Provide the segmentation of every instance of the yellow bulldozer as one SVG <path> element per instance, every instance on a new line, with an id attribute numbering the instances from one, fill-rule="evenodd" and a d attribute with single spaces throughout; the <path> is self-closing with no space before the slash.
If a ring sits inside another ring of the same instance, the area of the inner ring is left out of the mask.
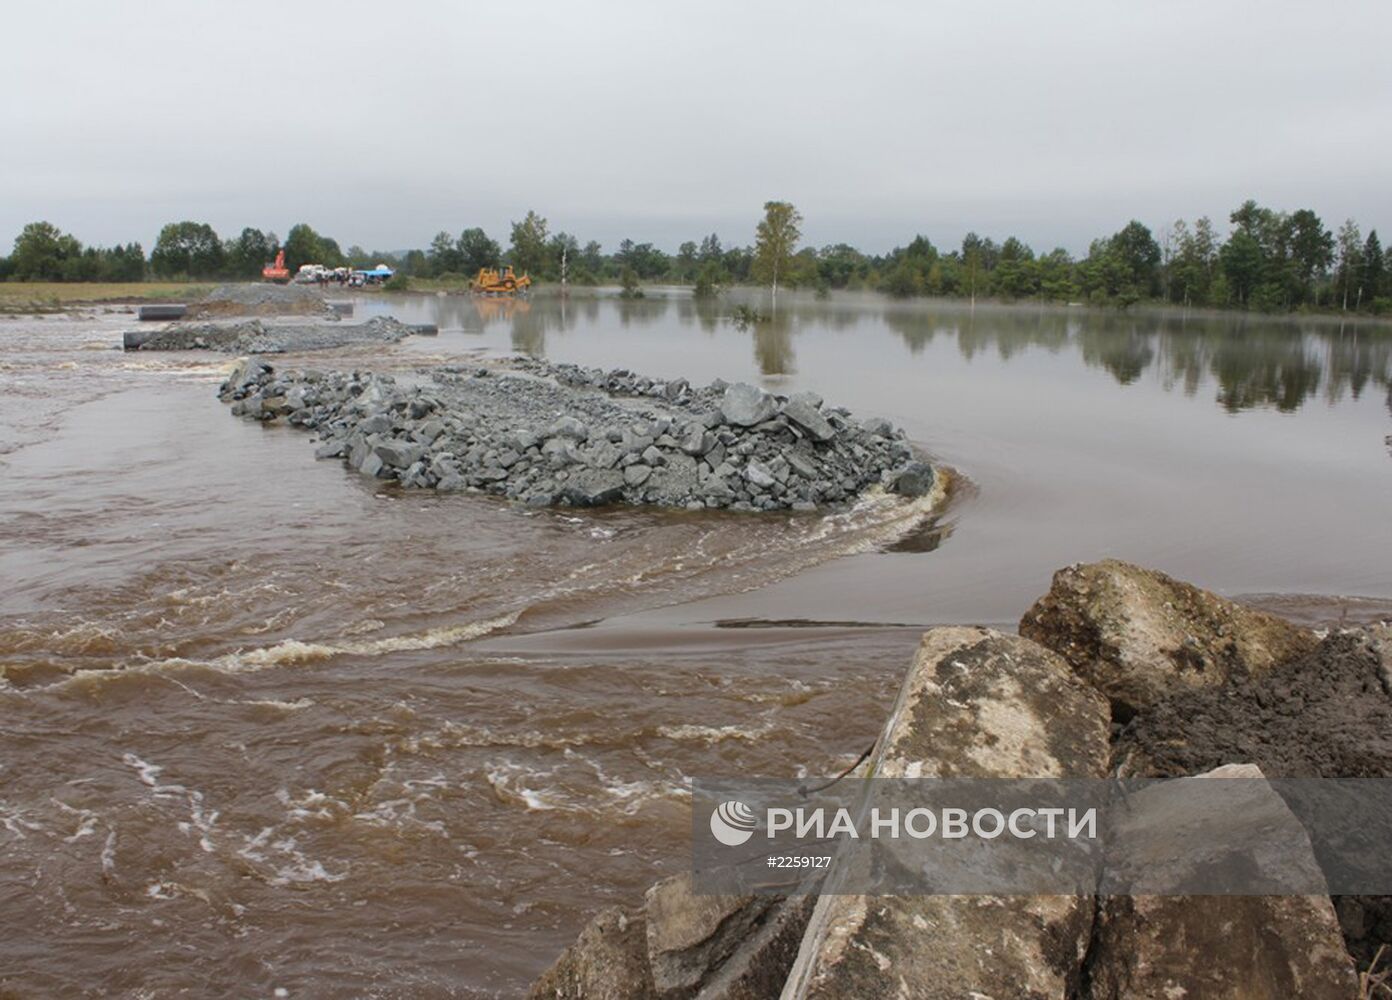
<path id="1" fill-rule="evenodd" d="M 525 273 L 520 276 L 515 275 L 513 267 L 509 265 L 500 270 L 496 268 L 481 268 L 471 284 L 471 293 L 479 295 L 514 295 L 527 291 L 533 280 Z"/>

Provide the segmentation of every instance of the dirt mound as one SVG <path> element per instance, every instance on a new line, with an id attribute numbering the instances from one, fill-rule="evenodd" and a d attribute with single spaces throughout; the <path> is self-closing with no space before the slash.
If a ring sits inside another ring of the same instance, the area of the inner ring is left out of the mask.
<path id="1" fill-rule="evenodd" d="M 251 284 L 227 284 L 215 289 L 197 303 L 190 305 L 187 315 L 191 317 L 317 315 L 333 315 L 333 311 L 318 288 L 302 285 Z"/>
<path id="2" fill-rule="evenodd" d="M 1199 773 L 1229 763 L 1255 763 L 1269 777 L 1392 777 L 1392 681 L 1372 635 L 1359 629 L 1331 634 L 1310 653 L 1255 677 L 1237 674 L 1218 687 L 1178 691 L 1137 717 L 1118 737 L 1115 760 L 1144 759 L 1147 775 L 1175 776 Z"/>

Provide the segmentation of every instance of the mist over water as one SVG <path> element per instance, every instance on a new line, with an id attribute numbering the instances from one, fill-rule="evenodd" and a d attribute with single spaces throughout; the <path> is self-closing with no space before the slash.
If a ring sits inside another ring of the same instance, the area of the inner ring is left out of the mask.
<path id="1" fill-rule="evenodd" d="M 747 515 L 652 511 L 524 511 L 491 498 L 398 491 L 313 458 L 308 434 L 233 420 L 214 393 L 229 359 L 207 353 L 126 355 L 114 349 L 130 315 L 0 319 L 0 714 L 0 926 L 22 995 L 144 990 L 149 995 L 345 994 L 473 997 L 517 995 L 600 905 L 634 900 L 649 883 L 689 864 L 686 781 L 693 775 L 822 775 L 841 769 L 875 737 L 923 626 L 954 621 L 1012 626 L 1061 565 L 1110 555 L 1133 560 L 1229 594 L 1271 594 L 1317 618 L 1384 608 L 1392 597 L 1391 335 L 1385 327 L 1312 320 L 897 303 L 870 295 L 782 295 L 773 321 L 742 328 L 730 320 L 732 302 L 759 300 L 751 291 L 710 304 L 660 290 L 635 303 L 586 292 L 565 300 L 360 296 L 356 313 L 440 324 L 439 337 L 280 360 L 277 364 L 395 369 L 511 351 L 659 376 L 756 381 L 779 393 L 810 389 L 863 415 L 887 416 L 959 476 L 949 503 L 932 511 L 886 497 L 831 515 Z"/>

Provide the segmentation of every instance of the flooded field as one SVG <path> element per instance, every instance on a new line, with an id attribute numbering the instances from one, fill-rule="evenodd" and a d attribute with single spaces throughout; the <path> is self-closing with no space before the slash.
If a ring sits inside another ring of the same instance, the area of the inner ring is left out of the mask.
<path id="1" fill-rule="evenodd" d="M 754 515 L 517 509 L 492 498 L 400 492 L 314 458 L 307 434 L 234 420 L 214 394 L 229 358 L 200 352 L 123 354 L 114 348 L 134 317 L 115 312 L 0 321 L 0 953 L 0 995 L 46 995 L 515 997 L 600 905 L 628 899 L 688 862 L 686 781 L 695 774 L 827 774 L 854 760 L 874 737 L 923 626 L 967 621 L 1010 628 L 1062 564 L 1121 557 L 1311 620 L 1369 617 L 1392 608 L 1392 334 L 1387 327 L 1237 316 L 1205 317 L 890 302 L 876 296 L 782 296 L 775 321 L 744 328 L 729 320 L 731 300 L 707 304 L 661 290 L 636 303 L 587 292 L 567 300 L 359 296 L 356 314 L 439 324 L 439 336 L 342 350 L 286 362 L 405 371 L 427 362 L 513 352 L 672 377 L 756 381 L 779 393 L 810 389 L 861 414 L 886 416 L 960 476 L 948 507 L 928 515 L 899 503 L 871 503 L 833 514 Z"/>

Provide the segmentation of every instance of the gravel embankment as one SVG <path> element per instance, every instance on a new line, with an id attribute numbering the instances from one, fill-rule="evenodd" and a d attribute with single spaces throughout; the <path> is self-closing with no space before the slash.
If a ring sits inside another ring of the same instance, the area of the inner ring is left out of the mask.
<path id="1" fill-rule="evenodd" d="M 234 321 L 177 323 L 148 334 L 142 331 L 126 335 L 126 349 L 152 350 L 188 350 L 199 349 L 238 353 L 262 354 L 333 349 L 357 343 L 394 343 L 414 333 L 434 332 L 433 328 L 412 327 L 389 317 L 376 317 L 360 324 L 333 322 L 269 322 L 255 317 Z"/>
<path id="2" fill-rule="evenodd" d="M 445 366 L 424 371 L 418 383 L 400 384 L 390 375 L 359 372 L 279 371 L 255 358 L 243 361 L 219 390 L 236 416 L 263 421 L 281 420 L 319 433 L 318 458 L 341 458 L 357 471 L 412 487 L 488 492 L 535 505 L 593 506 L 616 502 L 740 510 L 809 509 L 847 502 L 875 485 L 917 496 L 932 490 L 934 471 L 915 459 L 902 431 L 880 418 L 857 420 L 844 408 L 826 406 L 811 392 L 784 398 L 747 384 L 692 387 L 683 379 L 662 382 L 619 369 L 610 372 L 525 360 L 500 368 Z"/>

